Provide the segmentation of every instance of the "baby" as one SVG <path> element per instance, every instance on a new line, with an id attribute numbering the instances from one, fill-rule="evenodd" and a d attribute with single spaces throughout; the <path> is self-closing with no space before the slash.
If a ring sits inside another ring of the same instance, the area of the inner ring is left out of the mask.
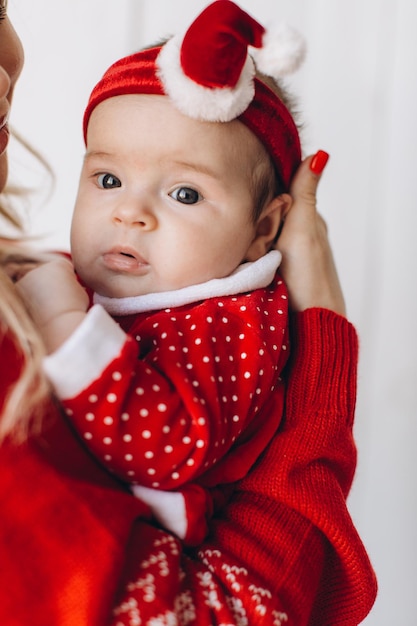
<path id="1" fill-rule="evenodd" d="M 18 284 L 38 325 L 48 351 L 45 368 L 70 421 L 96 457 L 150 507 L 156 521 L 192 546 L 206 537 L 210 517 L 225 503 L 235 482 L 244 477 L 277 431 L 283 411 L 284 383 L 281 377 L 289 352 L 287 292 L 278 271 L 281 254 L 272 248 L 282 220 L 290 207 L 289 182 L 301 159 L 299 133 L 279 87 L 262 73 L 270 71 L 267 40 L 264 28 L 229 0 L 219 0 L 208 6 L 182 37 L 121 59 L 111 66 L 93 90 L 83 119 L 86 151 L 72 223 L 71 252 L 76 275 L 67 261 L 50 262 L 28 273 Z M 296 65 L 303 52 L 296 44 L 289 63 Z M 247 51 L 258 48 L 257 65 Z M 288 59 L 280 64 L 288 71 Z"/>

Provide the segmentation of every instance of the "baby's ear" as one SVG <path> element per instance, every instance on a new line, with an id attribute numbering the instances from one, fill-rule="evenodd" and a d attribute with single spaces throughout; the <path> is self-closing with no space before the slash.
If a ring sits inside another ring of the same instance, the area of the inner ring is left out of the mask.
<path id="1" fill-rule="evenodd" d="M 247 261 L 256 261 L 270 250 L 273 243 L 277 235 L 282 220 L 288 212 L 291 207 L 292 199 L 289 194 L 281 194 L 271 200 L 262 212 L 256 223 L 256 230 L 254 238 L 248 249 L 245 259 Z"/>

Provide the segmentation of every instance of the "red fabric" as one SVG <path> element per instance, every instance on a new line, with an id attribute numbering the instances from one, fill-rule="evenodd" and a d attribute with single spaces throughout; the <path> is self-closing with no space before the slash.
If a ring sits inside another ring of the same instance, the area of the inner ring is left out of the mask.
<path id="1" fill-rule="evenodd" d="M 262 39 L 265 29 L 249 15 L 234 3 L 229 0 L 217 0 L 204 9 L 190 26 L 183 39 L 180 56 L 182 69 L 186 75 L 198 84 L 211 88 L 234 87 L 238 81 L 247 57 L 247 49 L 249 45 L 261 47 Z"/>
<path id="2" fill-rule="evenodd" d="M 354 449 L 351 432 L 356 392 L 357 341 L 354 330 L 344 319 L 324 310 L 309 310 L 294 319 L 295 358 L 292 363 L 285 420 L 276 438 L 247 478 L 242 481 L 222 517 L 213 522 L 211 535 L 201 548 L 200 555 L 183 555 L 179 541 L 146 523 L 146 511 L 90 459 L 61 419 L 38 440 L 22 447 L 3 446 L 0 450 L 0 623 L 9 626 L 56 626 L 125 624 L 129 613 L 141 608 L 124 602 L 141 589 L 127 586 L 142 565 L 141 574 L 148 573 L 158 579 L 157 598 L 158 615 L 166 615 L 172 608 L 191 617 L 194 606 L 199 626 L 226 622 L 238 624 L 237 616 L 245 609 L 249 624 L 311 626 L 358 626 L 374 603 L 376 588 L 374 573 L 346 509 L 345 498 L 351 484 L 355 463 Z M 12 370 L 17 375 L 15 347 L 10 341 L 1 343 L 0 375 L 3 382 Z M 119 615 L 112 619 L 109 614 L 119 580 L 116 605 Z M 161 576 L 168 555 L 170 560 L 170 576 Z M 152 584 L 147 585 L 148 599 L 152 597 Z M 288 454 L 288 463 L 282 463 L 282 453 Z M 189 593 L 177 596 L 179 588 Z"/>

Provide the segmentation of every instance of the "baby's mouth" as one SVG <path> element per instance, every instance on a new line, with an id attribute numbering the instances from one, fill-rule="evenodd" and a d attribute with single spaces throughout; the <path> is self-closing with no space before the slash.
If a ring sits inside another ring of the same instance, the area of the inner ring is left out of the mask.
<path id="1" fill-rule="evenodd" d="M 149 266 L 147 262 L 135 251 L 131 250 L 117 248 L 113 248 L 103 255 L 103 260 L 104 264 L 107 268 L 117 272 L 138 274 L 142 274 Z"/>

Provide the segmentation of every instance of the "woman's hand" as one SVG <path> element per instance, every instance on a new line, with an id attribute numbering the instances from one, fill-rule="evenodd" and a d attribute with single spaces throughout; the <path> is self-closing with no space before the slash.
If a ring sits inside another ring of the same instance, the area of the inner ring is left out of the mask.
<path id="1" fill-rule="evenodd" d="M 345 303 L 328 237 L 326 224 L 316 209 L 316 192 L 321 173 L 327 163 L 328 155 L 320 150 L 316 155 L 307 157 L 300 166 L 293 180 L 290 191 L 293 201 L 292 205 L 285 218 L 284 224 L 276 246 L 283 255 L 281 271 L 289 292 L 291 310 L 300 311 L 314 307 L 326 308 L 342 315 L 346 315 Z"/>
<path id="2" fill-rule="evenodd" d="M 72 333 L 85 317 L 89 302 L 87 294 L 76 278 L 71 262 L 63 258 L 59 258 L 38 266 L 24 275 L 21 279 L 16 282 L 16 288 L 24 302 L 44 342 L 47 352 L 51 352 L 58 348 Z"/>

